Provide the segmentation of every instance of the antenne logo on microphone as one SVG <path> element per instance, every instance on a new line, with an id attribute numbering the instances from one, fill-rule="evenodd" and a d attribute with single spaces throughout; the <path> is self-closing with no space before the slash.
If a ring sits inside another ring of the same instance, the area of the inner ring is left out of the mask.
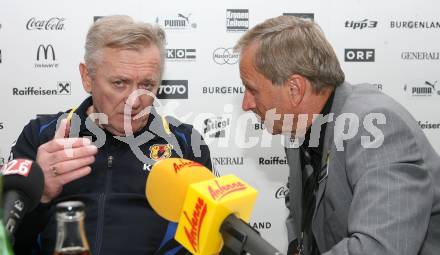
<path id="1" fill-rule="evenodd" d="M 188 212 L 184 211 L 183 213 L 187 222 L 182 223 L 185 224 L 184 229 L 185 234 L 192 247 L 194 252 L 197 252 L 199 249 L 200 233 L 203 222 L 208 210 L 206 202 L 202 198 L 198 197 L 196 203 L 192 212 L 189 217 Z"/>
<path id="2" fill-rule="evenodd" d="M 218 180 L 214 180 L 215 184 L 213 188 L 210 184 L 208 187 L 208 190 L 211 196 L 214 200 L 219 200 L 228 195 L 234 192 L 240 191 L 246 189 L 246 185 L 239 181 L 227 184 L 223 184 L 223 185 L 218 182 Z"/>
<path id="3" fill-rule="evenodd" d="M 180 164 L 176 163 L 173 163 L 173 165 L 175 173 L 177 173 L 185 167 L 200 166 L 204 166 L 199 163 L 192 161 L 187 161 L 179 160 Z"/>

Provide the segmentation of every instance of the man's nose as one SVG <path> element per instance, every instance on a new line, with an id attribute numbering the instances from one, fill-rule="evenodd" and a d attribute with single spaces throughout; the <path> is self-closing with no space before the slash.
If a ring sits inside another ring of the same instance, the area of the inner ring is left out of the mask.
<path id="1" fill-rule="evenodd" d="M 141 90 L 137 88 L 133 88 L 128 96 L 127 100 L 126 101 L 128 105 L 132 108 L 138 108 L 141 104 L 141 96 L 142 94 L 140 92 Z"/>
<path id="2" fill-rule="evenodd" d="M 242 108 L 244 111 L 248 111 L 254 109 L 256 105 L 255 104 L 255 100 L 253 95 L 247 90 L 245 90 L 243 99 L 242 104 Z"/>

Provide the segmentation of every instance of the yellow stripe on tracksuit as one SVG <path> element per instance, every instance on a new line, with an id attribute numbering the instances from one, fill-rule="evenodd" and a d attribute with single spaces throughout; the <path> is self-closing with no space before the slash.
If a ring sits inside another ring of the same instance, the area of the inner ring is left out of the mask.
<path id="1" fill-rule="evenodd" d="M 163 127 L 166 133 L 169 135 L 171 134 L 171 130 L 170 129 L 169 124 L 165 117 L 161 116 Z M 73 107 L 70 111 L 67 117 L 67 121 L 71 122 L 70 121 L 72 117 L 73 115 L 73 114 L 77 109 L 77 107 Z"/>

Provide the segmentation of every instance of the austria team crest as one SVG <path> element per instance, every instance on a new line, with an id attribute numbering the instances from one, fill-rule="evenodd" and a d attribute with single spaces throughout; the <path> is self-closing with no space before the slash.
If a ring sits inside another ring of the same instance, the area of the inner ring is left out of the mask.
<path id="1" fill-rule="evenodd" d="M 150 158 L 154 160 L 159 160 L 163 159 L 168 158 L 171 156 L 171 152 L 173 148 L 173 146 L 169 144 L 157 144 L 150 146 Z"/>

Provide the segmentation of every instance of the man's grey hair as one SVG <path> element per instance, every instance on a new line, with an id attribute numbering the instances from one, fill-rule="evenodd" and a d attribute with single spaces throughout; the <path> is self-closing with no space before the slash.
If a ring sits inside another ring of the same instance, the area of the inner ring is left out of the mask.
<path id="1" fill-rule="evenodd" d="M 165 33 L 160 27 L 141 22 L 135 22 L 131 17 L 122 15 L 114 15 L 110 16 L 106 16 L 99 19 L 91 26 L 87 34 L 85 48 L 85 54 L 84 59 L 90 73 L 93 75 L 100 63 L 102 53 L 102 49 L 107 48 L 126 49 L 138 51 L 146 47 L 153 45 L 157 46 L 160 51 L 161 59 L 160 68 L 162 77 L 165 54 Z"/>
<path id="2" fill-rule="evenodd" d="M 297 74 L 305 77 L 310 81 L 315 91 L 318 92 L 325 88 L 334 88 L 343 83 L 345 79 L 345 77 L 333 48 L 327 40 L 319 26 L 314 22 L 291 16 L 280 16 L 278 17 L 269 19 L 257 25 L 245 33 L 240 39 L 234 48 L 237 51 L 241 53 L 249 46 L 254 43 L 258 43 L 258 47 L 255 54 L 255 69 L 276 85 L 282 85 L 287 81 L 291 75 Z"/>

